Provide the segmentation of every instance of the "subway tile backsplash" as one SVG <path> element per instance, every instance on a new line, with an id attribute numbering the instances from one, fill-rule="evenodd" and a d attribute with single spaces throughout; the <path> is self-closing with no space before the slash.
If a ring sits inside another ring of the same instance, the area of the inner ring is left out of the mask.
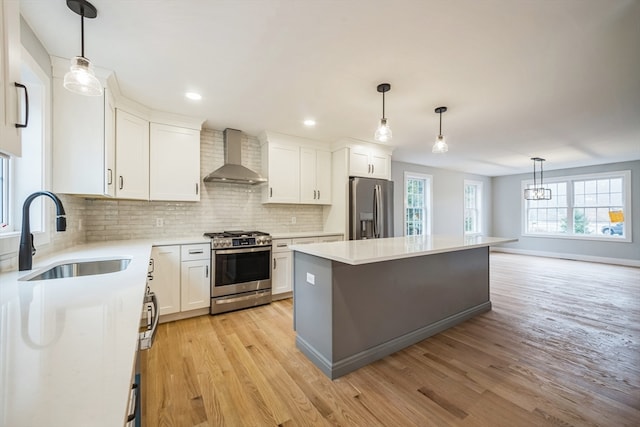
<path id="1" fill-rule="evenodd" d="M 201 202 L 160 202 L 90 199 L 84 201 L 83 220 L 86 242 L 157 237 L 174 237 L 198 235 L 208 231 L 218 231 L 227 229 L 255 229 L 271 232 L 312 231 L 322 230 L 323 222 L 322 207 L 309 205 L 262 205 L 261 200 L 261 185 L 244 185 L 201 182 Z M 224 164 L 223 131 L 203 129 L 201 133 L 201 178 Z M 260 143 L 256 137 L 243 135 L 243 164 L 259 173 L 261 169 Z M 158 227 L 158 221 L 164 224 Z M 295 224 L 291 223 L 295 216 Z"/>

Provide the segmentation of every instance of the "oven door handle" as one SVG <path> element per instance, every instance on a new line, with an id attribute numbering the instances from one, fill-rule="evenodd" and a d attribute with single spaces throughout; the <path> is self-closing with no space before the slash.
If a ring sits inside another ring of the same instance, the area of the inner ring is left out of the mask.
<path id="1" fill-rule="evenodd" d="M 154 292 L 152 292 L 147 295 L 145 303 L 151 302 L 153 309 L 152 311 L 153 315 L 153 319 L 151 327 L 146 331 L 139 334 L 140 344 L 140 349 L 145 350 L 149 349 L 153 344 L 157 330 L 160 315 L 159 314 L 159 305 L 158 300 Z"/>
<path id="2" fill-rule="evenodd" d="M 264 290 L 254 293 L 250 294 L 252 295 L 230 298 L 226 298 L 217 300 L 216 299 L 214 303 L 218 305 L 223 304 L 227 304 L 236 302 L 249 300 L 254 299 L 265 294 L 271 293 L 269 289 L 265 290 Z"/>
<path id="3" fill-rule="evenodd" d="M 263 247 L 244 248 L 232 249 L 214 250 L 214 253 L 217 255 L 244 253 L 255 252 L 269 251 L 271 250 L 271 246 L 261 246 Z"/>

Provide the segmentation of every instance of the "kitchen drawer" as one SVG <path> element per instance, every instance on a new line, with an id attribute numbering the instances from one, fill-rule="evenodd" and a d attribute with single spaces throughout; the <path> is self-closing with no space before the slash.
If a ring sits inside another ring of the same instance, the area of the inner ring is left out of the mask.
<path id="1" fill-rule="evenodd" d="M 292 244 L 297 245 L 297 244 L 301 244 L 318 243 L 318 238 L 316 237 L 306 237 L 302 238 L 298 238 L 292 239 Z"/>
<path id="2" fill-rule="evenodd" d="M 272 252 L 280 252 L 289 251 L 289 247 L 292 243 L 292 239 L 274 239 L 272 242 Z"/>
<path id="3" fill-rule="evenodd" d="M 181 245 L 181 261 L 188 261 L 210 259 L 211 254 L 210 251 L 211 251 L 210 244 L 191 244 L 189 245 Z"/>

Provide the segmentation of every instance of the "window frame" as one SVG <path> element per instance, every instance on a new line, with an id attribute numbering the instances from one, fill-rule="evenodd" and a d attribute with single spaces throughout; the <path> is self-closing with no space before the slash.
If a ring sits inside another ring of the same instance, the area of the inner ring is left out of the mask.
<path id="1" fill-rule="evenodd" d="M 465 236 L 482 235 L 483 231 L 482 223 L 483 219 L 482 215 L 483 195 L 483 181 L 466 179 L 465 178 L 463 188 L 463 232 Z M 472 186 L 476 187 L 476 194 L 475 199 L 477 215 L 476 222 L 478 228 L 474 231 L 467 231 L 466 228 L 467 209 L 466 202 L 467 202 L 466 195 L 466 190 L 467 186 Z"/>
<path id="2" fill-rule="evenodd" d="M 7 225 L 0 229 L 0 240 L 10 241 L 20 235 L 23 200 L 31 192 L 43 189 L 50 189 L 52 180 L 51 175 L 52 141 L 51 128 L 52 113 L 51 109 L 52 89 L 52 79 L 34 58 L 27 49 L 21 46 L 21 78 L 29 89 L 31 114 L 30 121 L 31 141 L 36 141 L 37 146 L 33 145 L 37 154 L 37 159 L 32 159 L 34 164 L 29 164 L 28 157 L 29 146 L 25 146 L 25 130 L 22 136 L 23 152 L 20 158 L 9 156 L 8 164 L 6 213 Z M 31 227 L 35 245 L 39 247 L 50 243 L 52 234 L 55 230 L 50 227 L 52 212 L 51 206 L 40 197 L 31 204 Z M 20 174 L 28 174 L 32 167 L 39 167 L 39 173 L 34 179 L 38 185 L 30 189 L 29 184 L 25 185 L 20 178 Z M 0 254 L 6 252 L 5 241 L 0 246 Z M 24 76 L 24 67 L 28 68 L 29 77 Z"/>
<path id="3" fill-rule="evenodd" d="M 425 181 L 424 192 L 424 205 L 423 207 L 425 211 L 423 226 L 423 233 L 419 235 L 428 236 L 432 235 L 432 215 L 433 176 L 416 172 L 404 171 L 403 188 L 403 235 L 407 237 L 407 222 L 406 218 L 408 206 L 407 182 L 412 179 L 423 180 Z"/>
<path id="4" fill-rule="evenodd" d="M 522 195 L 527 186 L 533 184 L 533 179 L 522 180 L 520 193 L 521 201 L 521 235 L 524 237 L 534 237 L 598 241 L 615 242 L 632 242 L 632 213 L 631 170 L 620 170 L 614 171 L 565 176 L 560 176 L 549 178 L 545 178 L 545 184 L 556 183 L 567 183 L 567 219 L 573 219 L 575 205 L 574 194 L 575 196 L 574 183 L 580 181 L 619 178 L 623 178 L 622 204 L 625 217 L 624 222 L 625 231 L 623 237 L 606 235 L 600 233 L 590 234 L 574 234 L 573 232 L 564 234 L 558 233 L 536 233 L 528 232 L 527 227 L 528 202 Z M 573 223 L 568 220 L 568 225 Z"/>
<path id="5" fill-rule="evenodd" d="M 9 202 L 10 198 L 9 193 L 10 189 L 9 184 L 11 180 L 11 167 L 10 156 L 4 153 L 0 152 L 0 219 L 0 234 L 4 232 L 10 225 L 9 212 L 10 214 Z"/>

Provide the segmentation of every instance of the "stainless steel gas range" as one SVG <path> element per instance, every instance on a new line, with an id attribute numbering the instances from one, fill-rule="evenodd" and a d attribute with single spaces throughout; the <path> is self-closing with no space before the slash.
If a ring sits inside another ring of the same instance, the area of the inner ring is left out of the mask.
<path id="1" fill-rule="evenodd" d="M 210 311 L 211 315 L 271 303 L 271 257 L 272 241 L 271 236 L 267 233 L 256 231 L 226 231 L 217 233 L 204 233 L 211 238 L 212 253 L 211 295 L 211 306 Z"/>

